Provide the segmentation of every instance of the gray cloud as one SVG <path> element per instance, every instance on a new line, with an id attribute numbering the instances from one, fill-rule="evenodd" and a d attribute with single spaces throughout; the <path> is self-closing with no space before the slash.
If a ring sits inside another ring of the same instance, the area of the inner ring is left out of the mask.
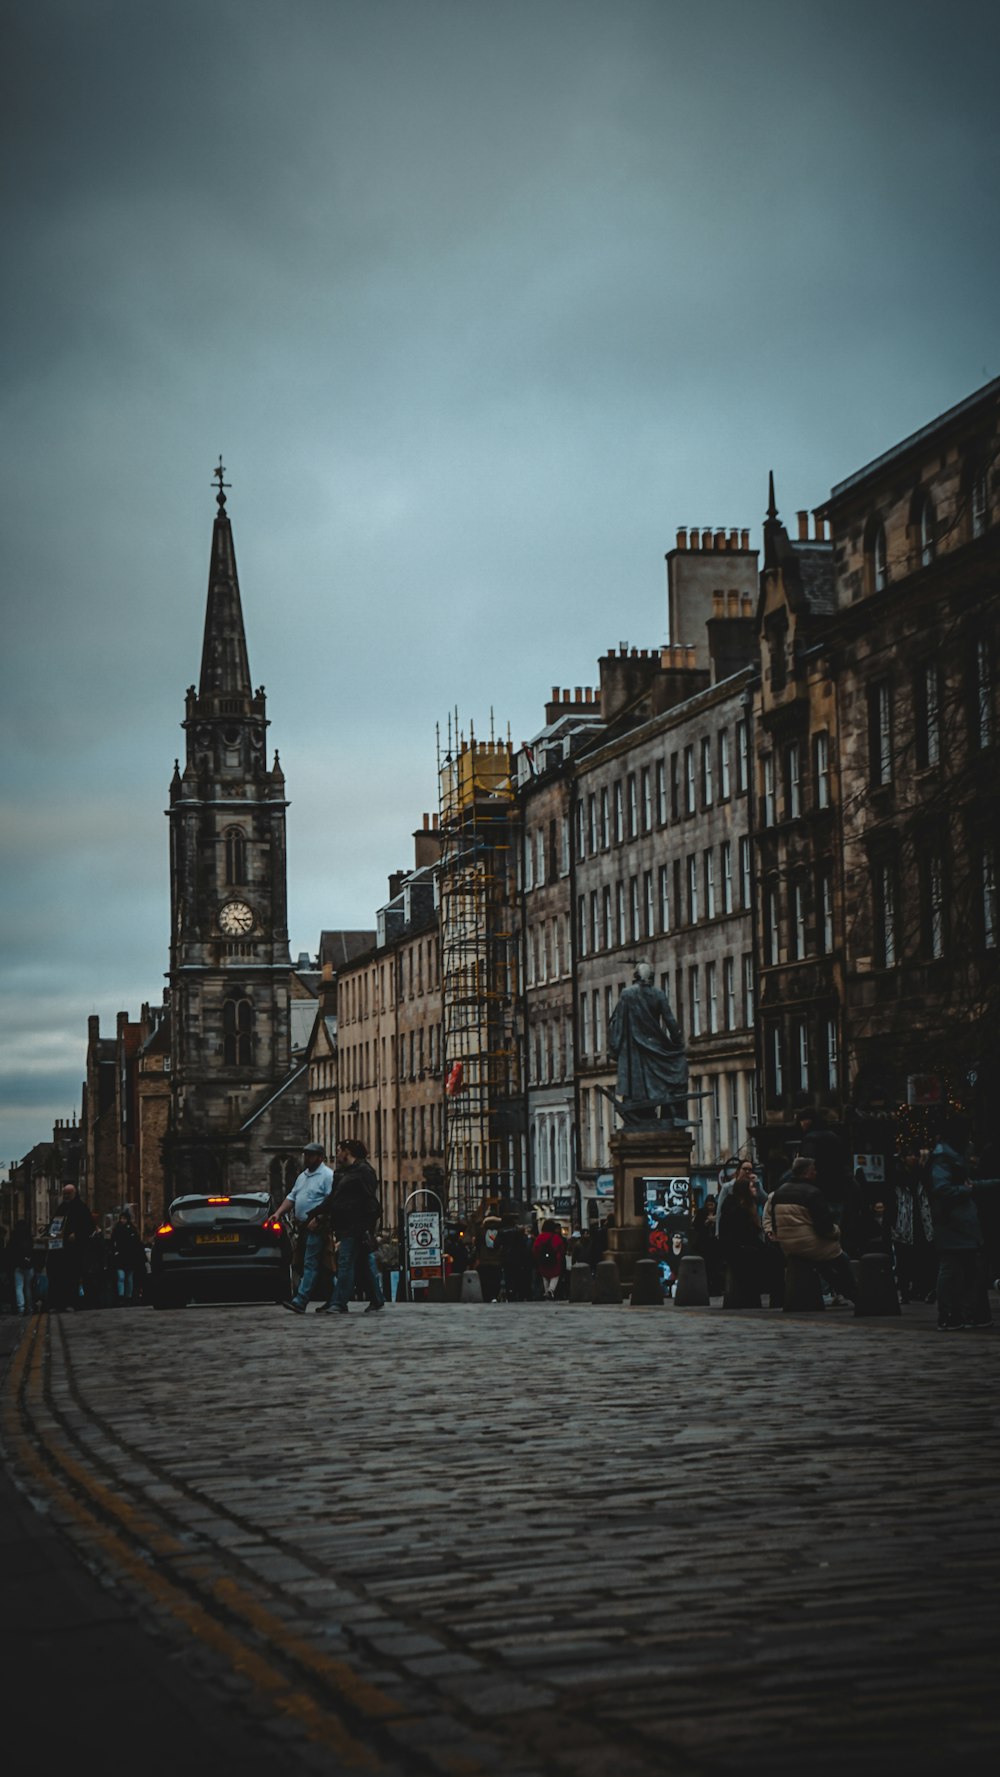
<path id="1" fill-rule="evenodd" d="M 321 925 L 370 925 L 388 871 L 408 861 L 411 828 L 435 800 L 434 727 L 456 705 L 482 729 L 492 705 L 517 740 L 535 728 L 549 685 L 593 683 L 597 654 L 625 637 L 644 645 L 665 639 L 662 555 L 679 523 L 755 525 L 773 464 L 784 509 L 816 503 L 835 481 L 997 372 L 996 11 L 979 5 L 766 3 L 572 0 L 233 0 L 139 8 L 119 0 L 27 0 L 15 8 L 6 61 L 7 283 L 4 301 L 4 785 L 4 1025 L 19 1046 L 56 1027 L 83 1058 L 86 1009 L 104 1022 L 158 994 L 167 951 L 166 795 L 186 688 L 198 672 L 215 456 L 226 454 L 254 680 L 263 680 L 288 782 L 292 949 L 314 945 Z M 10 1077 L 0 1150 L 26 1147 L 40 1132 Z"/>

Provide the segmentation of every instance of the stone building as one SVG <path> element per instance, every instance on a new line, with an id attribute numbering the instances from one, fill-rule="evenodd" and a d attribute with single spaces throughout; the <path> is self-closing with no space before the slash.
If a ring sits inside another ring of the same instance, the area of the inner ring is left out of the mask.
<path id="1" fill-rule="evenodd" d="M 1000 972 L 998 968 L 997 848 L 1000 843 L 1000 759 L 998 755 L 997 665 L 1000 630 L 1000 379 L 995 380 L 835 487 L 821 513 L 831 527 L 837 611 L 823 639 L 836 685 L 840 755 L 847 1075 L 855 1114 L 942 1093 L 976 1114 L 980 1140 L 996 1143 L 1000 1077 Z"/>
<path id="2" fill-rule="evenodd" d="M 441 1192 L 444 1159 L 441 983 L 438 920 L 438 860 L 440 843 L 436 817 L 427 816 L 414 836 L 415 864 L 411 872 L 398 872 L 389 879 L 390 899 L 378 910 L 375 943 L 340 968 L 336 988 L 338 1096 L 338 1136 L 363 1140 L 382 1183 L 383 1225 L 396 1230 L 407 1194 L 424 1183 Z"/>
<path id="3" fill-rule="evenodd" d="M 777 513 L 772 479 L 757 616 L 761 666 L 754 697 L 754 773 L 753 818 L 757 891 L 754 947 L 758 966 L 758 1069 L 762 1080 L 761 1141 L 777 1175 L 789 1158 L 786 1143 L 798 1134 L 793 1112 L 804 1103 L 840 1111 L 844 1081 L 843 980 L 844 908 L 840 847 L 842 817 L 839 710 L 831 653 L 822 641 L 835 606 L 832 544 L 819 517 L 810 538 L 808 512 L 798 513 L 797 537 L 791 540 Z"/>
<path id="4" fill-rule="evenodd" d="M 592 689 L 576 688 L 574 695 L 555 686 L 545 710 L 545 726 L 517 754 L 516 769 L 521 831 L 517 909 L 522 997 L 521 1032 L 527 1131 L 524 1158 L 526 1197 L 540 1216 L 568 1216 L 577 1212 L 573 952 L 572 929 L 572 776 L 575 758 L 601 731 L 600 702 Z"/>
<path id="5" fill-rule="evenodd" d="M 584 1205 L 608 1164 L 616 1067 L 609 1050 L 609 1024 L 617 1000 L 639 961 L 650 962 L 686 1036 L 690 1063 L 695 1167 L 712 1180 L 722 1162 L 743 1150 L 754 1115 L 752 912 L 748 803 L 748 697 L 751 678 L 752 612 L 745 594 L 718 586 L 708 594 L 704 616 L 707 665 L 699 665 L 696 646 L 613 653 L 601 659 L 601 706 L 606 725 L 598 745 L 580 757 L 573 776 L 575 1013 L 581 1201 Z M 722 678 L 717 673 L 742 656 L 746 665 Z"/>
<path id="6" fill-rule="evenodd" d="M 292 979 L 287 927 L 285 782 L 276 752 L 269 768 L 265 752 L 267 723 L 264 691 L 251 686 L 233 539 L 220 467 L 200 679 L 186 694 L 184 768 L 176 765 L 170 791 L 171 944 L 169 973 L 171 1020 L 170 1119 L 166 1146 L 167 1186 L 171 1196 L 190 1190 L 282 1189 L 299 1169 L 301 1147 L 308 1134 L 305 1057 L 292 1056 L 290 1002 L 299 993 Z"/>
<path id="7" fill-rule="evenodd" d="M 150 1239 L 165 1215 L 169 1200 L 166 1181 L 165 1152 L 170 1103 L 170 1024 L 168 1003 L 156 1007 L 146 1003 L 141 1008 L 135 1067 L 135 1120 L 138 1211 L 138 1223 L 145 1238 Z"/>

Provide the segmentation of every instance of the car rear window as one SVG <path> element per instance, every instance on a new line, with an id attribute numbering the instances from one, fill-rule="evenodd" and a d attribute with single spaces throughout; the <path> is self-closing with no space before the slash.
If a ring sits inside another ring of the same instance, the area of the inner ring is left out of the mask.
<path id="1" fill-rule="evenodd" d="M 253 1199 L 232 1198 L 225 1201 L 200 1200 L 172 1205 L 168 1217 L 175 1227 L 203 1225 L 212 1225 L 216 1221 L 252 1223 L 262 1221 L 269 1212 L 267 1205 Z"/>

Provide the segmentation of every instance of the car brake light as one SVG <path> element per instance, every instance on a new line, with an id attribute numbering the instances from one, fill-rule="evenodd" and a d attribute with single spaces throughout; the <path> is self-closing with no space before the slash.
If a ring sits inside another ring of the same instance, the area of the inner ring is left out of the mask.
<path id="1" fill-rule="evenodd" d="M 265 1222 L 264 1226 L 267 1231 L 272 1231 L 281 1233 L 283 1230 L 281 1220 L 273 1219 Z"/>
<path id="2" fill-rule="evenodd" d="M 232 1200 L 227 1196 L 218 1196 L 214 1197 L 208 1197 L 206 1202 L 210 1205 L 214 1205 L 228 1203 Z"/>
<path id="3" fill-rule="evenodd" d="M 157 1237 L 168 1235 L 173 1232 L 173 1225 L 167 1222 L 159 1227 L 156 1231 Z"/>

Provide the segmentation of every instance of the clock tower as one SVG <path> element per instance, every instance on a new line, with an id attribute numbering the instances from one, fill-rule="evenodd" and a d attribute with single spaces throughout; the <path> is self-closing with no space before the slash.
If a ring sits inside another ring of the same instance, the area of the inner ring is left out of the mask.
<path id="1" fill-rule="evenodd" d="M 177 760 L 169 795 L 171 904 L 170 983 L 171 1106 L 166 1152 L 169 1198 L 188 1191 L 281 1189 L 308 1134 L 304 1067 L 292 1065 L 290 1011 L 293 986 L 287 934 L 285 784 L 277 753 L 267 765 L 265 691 L 251 686 L 233 538 L 220 459 L 200 679 L 186 694 L 184 766 Z"/>

